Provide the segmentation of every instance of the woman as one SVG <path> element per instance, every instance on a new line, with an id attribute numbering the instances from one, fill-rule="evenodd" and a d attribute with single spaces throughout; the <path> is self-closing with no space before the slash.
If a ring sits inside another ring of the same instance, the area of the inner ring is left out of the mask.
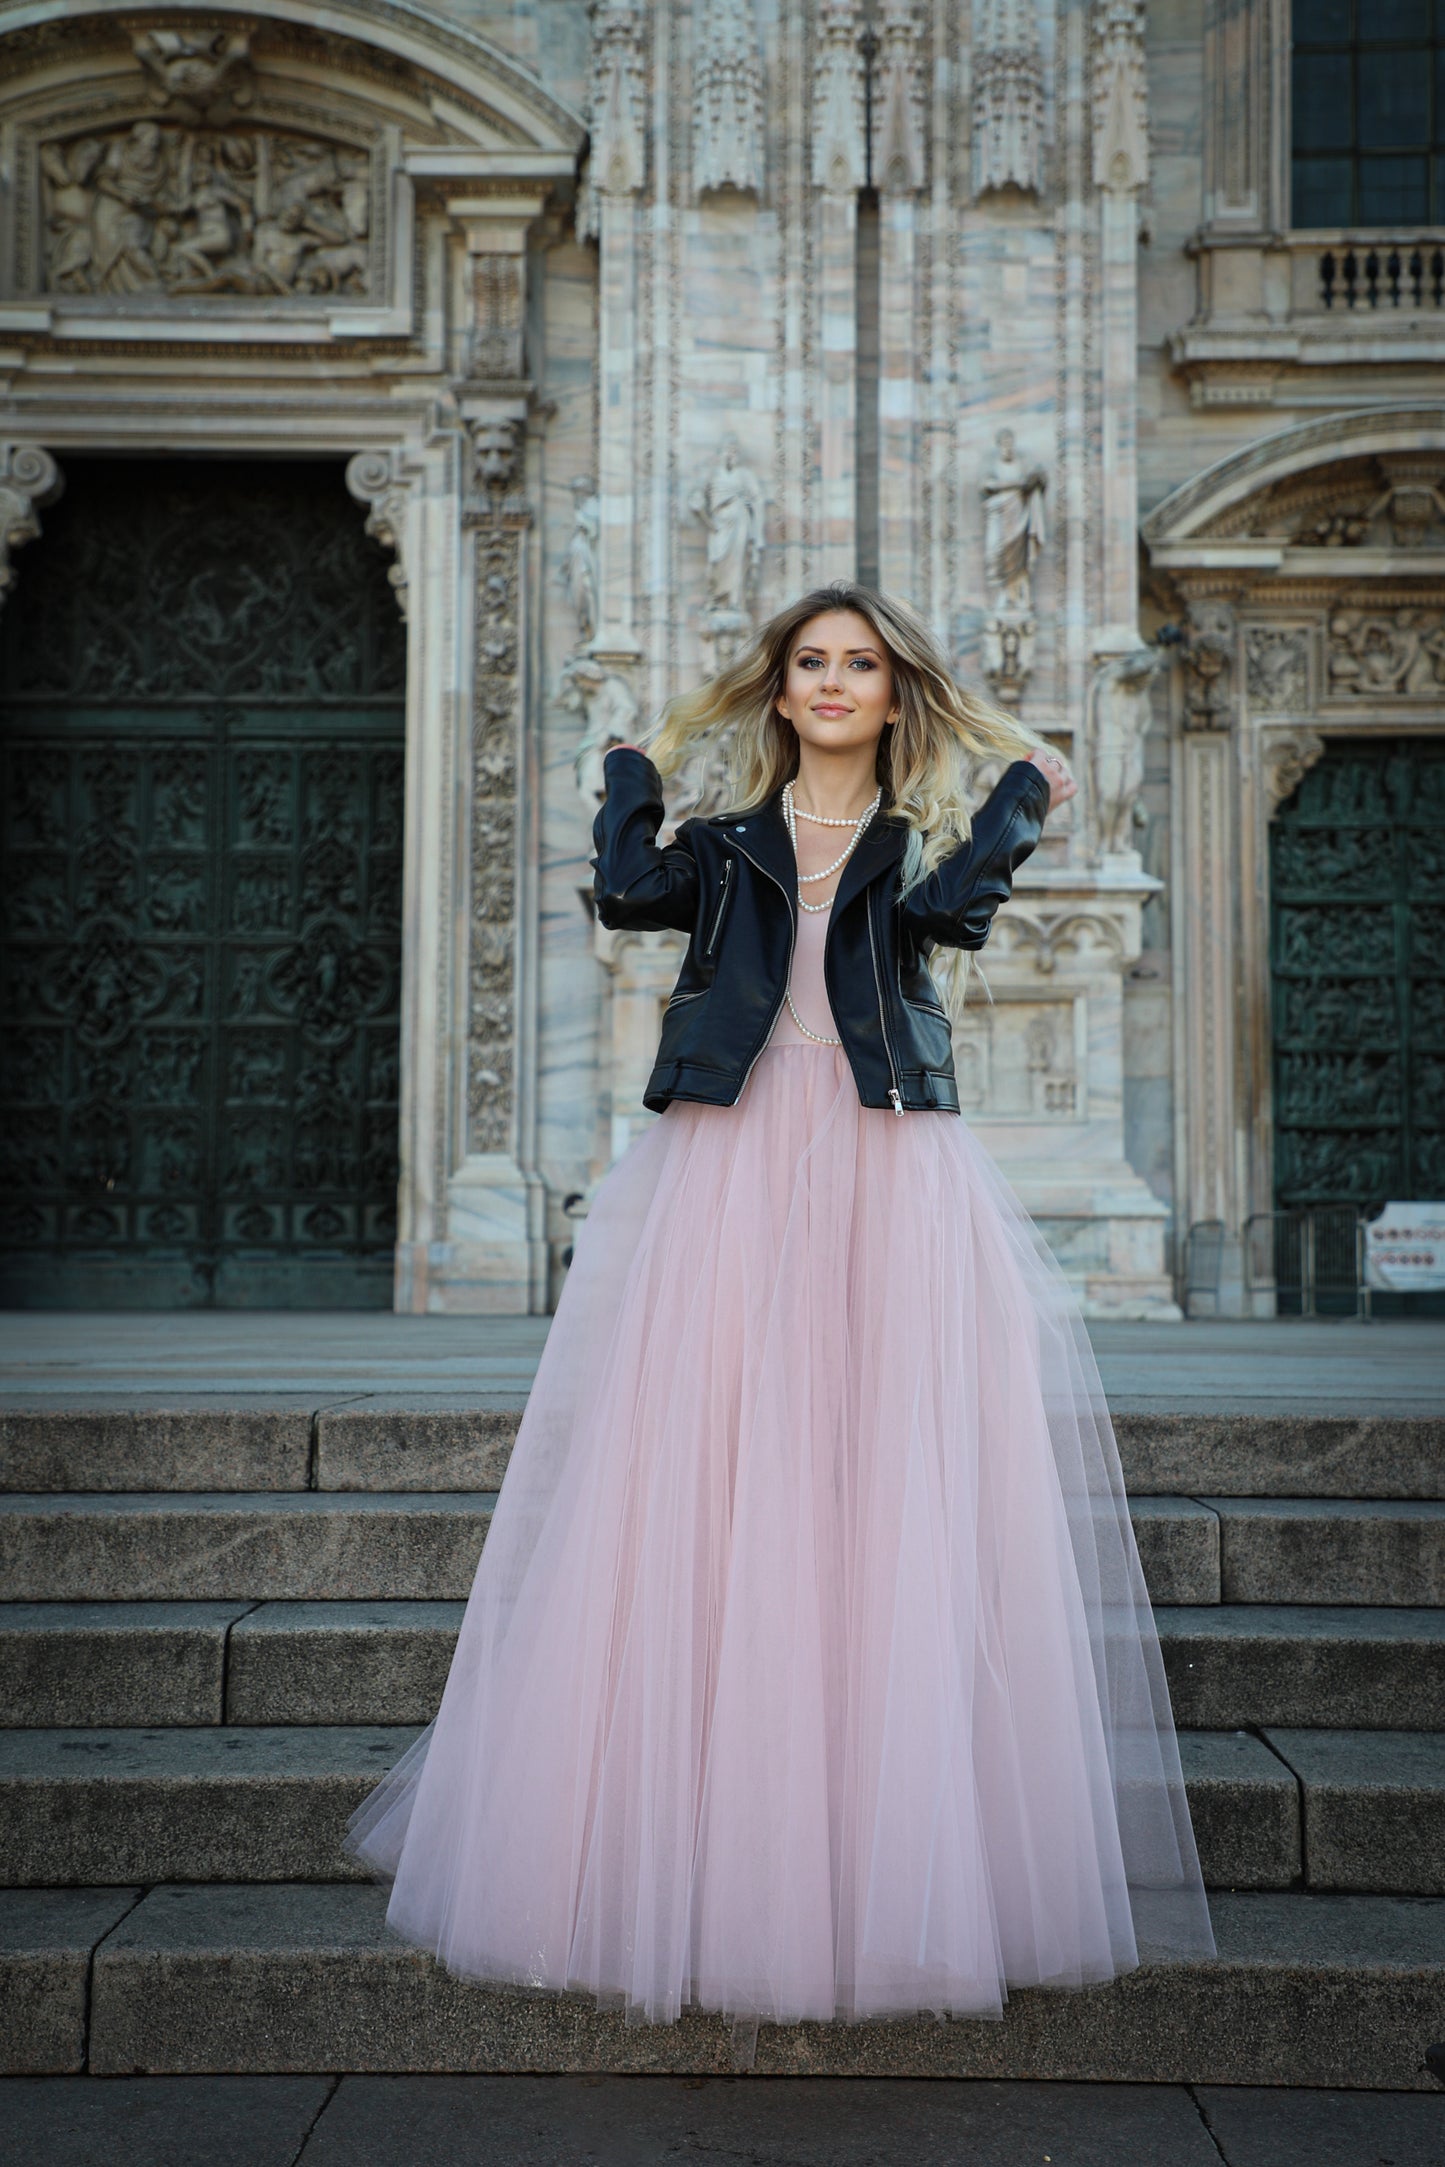
<path id="1" fill-rule="evenodd" d="M 833 585 L 780 612 L 729 669 L 668 709 L 653 748 L 612 747 L 594 833 L 596 911 L 604 924 L 689 935 L 645 1101 L 663 1113 L 603 1179 L 581 1233 L 480 1561 L 438 1715 L 352 1817 L 344 1847 L 393 1885 L 387 1924 L 465 1976 L 583 1990 L 637 2022 L 673 2020 L 689 2001 L 731 2016 L 739 2059 L 751 2062 L 758 2021 L 942 2012 L 997 2018 L 1010 1985 L 1106 1980 L 1150 1956 L 1214 1951 L 1162 1667 L 1096 1368 L 1064 1278 L 957 1112 L 950 1025 L 930 961 L 980 946 L 1049 810 L 1075 792 L 1063 762 L 1018 725 L 961 693 L 924 624 L 907 606 L 859 586 Z M 737 804 L 657 845 L 662 783 L 719 724 L 730 728 Z M 963 791 L 972 762 L 1015 755 L 971 823 Z"/>

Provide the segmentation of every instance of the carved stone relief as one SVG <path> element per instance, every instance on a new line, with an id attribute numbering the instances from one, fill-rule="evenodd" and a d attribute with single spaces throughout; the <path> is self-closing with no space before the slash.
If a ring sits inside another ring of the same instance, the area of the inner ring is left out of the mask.
<path id="1" fill-rule="evenodd" d="M 1032 571 L 1045 542 L 1044 497 L 1047 485 L 1046 470 L 1017 453 L 1013 430 L 1005 428 L 998 433 L 994 460 L 981 485 L 985 511 L 985 576 L 991 611 L 983 627 L 984 668 L 996 692 L 1006 700 L 1017 700 L 1032 667 L 1036 625 L 1033 610 Z"/>
<path id="2" fill-rule="evenodd" d="M 986 1121 L 1069 1121 L 1082 1118 L 1084 1085 L 1076 1023 L 1080 1004 L 1075 996 L 1066 994 L 1029 1002 L 1013 999 L 1000 1007 L 968 1006 L 956 1032 L 955 1049 L 961 1107 L 966 1117 Z"/>
<path id="3" fill-rule="evenodd" d="M 1140 189 L 1148 178 L 1148 130 L 1144 41 L 1146 0 L 1095 0 L 1091 28 L 1093 111 L 1093 175 L 1096 186 L 1116 193 Z"/>
<path id="4" fill-rule="evenodd" d="M 1014 188 L 1029 194 L 1041 193 L 1043 183 L 1044 127 L 1043 67 L 1035 0 L 994 0 L 981 14 L 973 61 L 972 140 L 972 186 L 976 198 L 992 190 Z"/>
<path id="5" fill-rule="evenodd" d="M 865 184 L 867 173 L 866 77 L 861 42 L 864 26 L 863 12 L 856 0 L 819 0 L 812 88 L 812 179 L 831 194 L 850 195 Z"/>
<path id="6" fill-rule="evenodd" d="M 130 125 L 42 142 L 38 150 L 44 243 L 43 290 L 89 295 L 368 295 L 371 289 L 371 158 L 363 148 L 299 131 L 241 123 L 223 127 L 185 125 L 167 119 L 141 119 Z"/>
<path id="7" fill-rule="evenodd" d="M 9 559 L 14 550 L 39 537 L 41 529 L 38 509 L 55 501 L 63 493 L 63 478 L 54 458 L 38 444 L 12 444 L 0 446 L 0 603 L 15 583 L 16 573 Z"/>
<path id="8" fill-rule="evenodd" d="M 521 682 L 519 619 L 522 523 L 493 513 L 476 516 L 475 658 L 471 744 L 472 776 L 467 1055 L 468 1147 L 474 1152 L 507 1152 L 512 1146 L 515 1069 L 515 951 L 516 929 L 517 759 Z"/>
<path id="9" fill-rule="evenodd" d="M 523 340 L 525 316 L 525 259 L 520 253 L 482 252 L 469 256 L 471 292 L 470 329 L 468 364 L 471 379 L 517 378 L 523 374 Z"/>
<path id="10" fill-rule="evenodd" d="M 149 97 L 179 119 L 225 121 L 234 108 L 247 108 L 254 96 L 249 30 L 223 27 L 188 28 L 152 28 L 137 33 L 131 42 L 134 56 L 148 76 Z"/>
<path id="11" fill-rule="evenodd" d="M 1246 628 L 1244 644 L 1246 698 L 1251 708 L 1258 711 L 1299 711 L 1308 705 L 1310 633 L 1304 628 L 1252 625 Z"/>
<path id="12" fill-rule="evenodd" d="M 763 67 L 753 0 L 703 0 L 695 31 L 693 122 L 693 186 L 697 196 L 722 187 L 762 194 L 765 154 Z"/>
<path id="13" fill-rule="evenodd" d="M 1232 722 L 1232 683 L 1236 640 L 1234 607 L 1219 601 L 1197 601 L 1189 603 L 1186 614 L 1186 632 L 1180 649 L 1187 674 L 1185 728 L 1191 730 L 1229 729 Z"/>
<path id="14" fill-rule="evenodd" d="M 1326 657 L 1329 696 L 1337 699 L 1418 698 L 1438 702 L 1445 687 L 1445 610 L 1409 606 L 1380 612 L 1352 606 L 1334 611 L 1328 619 Z"/>
<path id="15" fill-rule="evenodd" d="M 1139 865 L 1135 821 L 1144 781 L 1144 741 L 1152 716 L 1151 688 L 1154 677 L 1168 662 L 1167 649 L 1144 647 L 1109 660 L 1095 673 L 1090 692 L 1091 811 L 1097 851 L 1103 858 L 1124 858 Z"/>
<path id="16" fill-rule="evenodd" d="M 1258 538 L 1284 541 L 1296 547 L 1340 549 L 1365 548 L 1403 550 L 1445 547 L 1445 461 L 1439 453 L 1387 452 L 1367 457 L 1338 460 L 1283 479 L 1216 517 L 1200 530 L 1202 539 Z"/>
<path id="17" fill-rule="evenodd" d="M 878 36 L 873 111 L 872 168 L 878 188 L 884 196 L 919 192 L 926 185 L 925 104 L 922 63 L 922 24 L 917 0 L 883 0 Z"/>

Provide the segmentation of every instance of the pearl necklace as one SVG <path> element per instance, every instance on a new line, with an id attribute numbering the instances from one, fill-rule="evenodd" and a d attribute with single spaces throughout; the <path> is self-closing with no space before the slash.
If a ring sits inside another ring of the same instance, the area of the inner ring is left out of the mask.
<path id="1" fill-rule="evenodd" d="M 819 824 L 848 827 L 854 830 L 845 848 L 833 862 L 819 871 L 805 875 L 799 872 L 797 878 L 800 885 L 820 882 L 840 870 L 855 848 L 863 829 L 881 804 L 881 786 L 862 814 L 855 819 L 837 819 L 803 813 L 802 818 L 815 820 Z M 794 803 L 792 780 L 784 785 L 782 797 L 784 816 L 797 861 L 797 809 Z M 831 908 L 831 899 L 823 903 L 809 903 L 799 892 L 798 907 L 811 913 L 820 913 Z"/>
<path id="2" fill-rule="evenodd" d="M 800 883 L 821 881 L 840 869 L 854 850 L 863 830 L 881 802 L 881 787 L 861 816 L 854 820 L 812 815 L 794 806 L 793 785 L 791 779 L 783 789 L 783 810 L 796 861 L 797 849 L 797 816 L 818 824 L 851 828 L 853 832 L 841 855 L 829 866 L 817 873 L 797 876 Z M 802 1035 L 813 1043 L 841 1047 L 843 1041 L 839 1036 L 814 1032 L 799 1015 L 789 985 L 785 990 L 786 1003 L 793 1021 Z M 833 897 L 816 904 L 807 902 L 799 892 L 798 907 L 807 912 L 820 914 L 831 910 Z"/>

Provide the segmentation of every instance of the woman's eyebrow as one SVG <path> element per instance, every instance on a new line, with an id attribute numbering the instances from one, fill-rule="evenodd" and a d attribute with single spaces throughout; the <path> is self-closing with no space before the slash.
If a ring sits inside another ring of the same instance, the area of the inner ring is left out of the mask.
<path id="1" fill-rule="evenodd" d="M 826 649 L 811 643 L 807 643 L 794 650 L 795 657 L 807 652 L 824 653 Z M 856 654 L 860 653 L 878 655 L 879 651 L 869 646 L 859 646 L 844 650 L 849 654 Z"/>

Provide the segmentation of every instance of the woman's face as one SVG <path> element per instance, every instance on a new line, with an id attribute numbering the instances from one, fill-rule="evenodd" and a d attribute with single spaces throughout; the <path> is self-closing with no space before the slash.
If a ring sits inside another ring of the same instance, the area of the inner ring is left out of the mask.
<path id="1" fill-rule="evenodd" d="M 815 615 L 798 629 L 790 646 L 784 689 L 777 702 L 778 709 L 793 725 L 801 740 L 822 750 L 843 751 L 876 744 L 887 722 L 897 719 L 890 662 L 884 645 L 867 619 L 855 610 L 838 610 Z"/>

